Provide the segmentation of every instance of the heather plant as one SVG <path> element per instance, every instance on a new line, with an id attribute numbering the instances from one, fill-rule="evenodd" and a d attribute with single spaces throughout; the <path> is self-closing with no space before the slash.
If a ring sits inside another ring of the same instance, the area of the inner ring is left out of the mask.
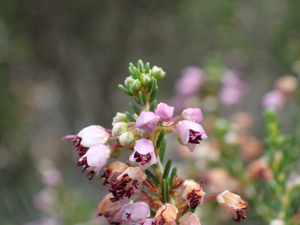
<path id="1" fill-rule="evenodd" d="M 133 112 L 117 113 L 113 119 L 112 128 L 108 129 L 98 125 L 92 125 L 83 129 L 76 135 L 67 135 L 61 139 L 71 139 L 78 155 L 79 159 L 76 164 L 82 168 L 83 172 L 88 171 L 87 177 L 91 180 L 104 168 L 104 172 L 100 177 L 104 180 L 103 185 L 107 187 L 107 194 L 100 202 L 98 206 L 98 215 L 106 217 L 110 224 L 149 224 L 153 225 L 176 224 L 200 224 L 200 218 L 194 213 L 197 208 L 202 206 L 206 201 L 211 200 L 216 202 L 230 214 L 235 222 L 239 222 L 247 217 L 243 210 L 248 208 L 248 203 L 242 200 L 240 196 L 224 189 L 215 195 L 207 197 L 203 185 L 206 181 L 200 178 L 195 180 L 185 180 L 177 174 L 177 166 L 172 166 L 172 158 L 165 160 L 165 154 L 167 142 L 166 136 L 172 133 L 176 135 L 179 144 L 188 149 L 192 155 L 201 150 L 198 145 L 210 139 L 201 123 L 203 119 L 202 111 L 198 108 L 187 108 L 178 115 L 174 116 L 174 107 L 161 103 L 157 104 L 158 80 L 164 78 L 166 74 L 161 68 L 154 66 L 151 70 L 149 62 L 145 64 L 139 59 L 137 68 L 130 62 L 129 70 L 130 76 L 125 79 L 125 86 L 119 85 L 120 90 L 134 99 L 135 103 L 130 102 L 129 104 Z M 105 165 L 109 158 L 117 158 L 124 150 L 129 156 L 126 162 L 115 161 L 109 165 Z M 196 85 L 200 86 L 201 81 Z"/>

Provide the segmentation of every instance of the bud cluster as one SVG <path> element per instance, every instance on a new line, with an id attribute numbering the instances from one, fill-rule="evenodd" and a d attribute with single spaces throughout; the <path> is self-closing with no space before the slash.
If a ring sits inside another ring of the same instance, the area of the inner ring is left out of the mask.
<path id="1" fill-rule="evenodd" d="M 159 67 L 155 66 L 151 69 L 149 63 L 144 64 L 142 60 L 138 60 L 138 69 L 131 63 L 128 69 L 130 74 L 130 76 L 126 78 L 124 83 L 127 88 L 120 84 L 119 87 L 124 93 L 135 98 L 135 99 L 140 105 L 145 106 L 148 102 L 152 102 L 156 96 L 158 90 L 157 81 L 165 77 L 166 73 Z"/>
<path id="2" fill-rule="evenodd" d="M 76 135 L 67 135 L 61 139 L 70 138 L 80 158 L 76 164 L 89 171 L 88 178 L 92 180 L 94 173 L 98 174 L 110 158 L 117 158 L 124 150 L 128 155 L 127 162 L 116 161 L 104 168 L 105 172 L 101 176 L 104 180 L 103 184 L 109 192 L 99 205 L 99 216 L 104 215 L 111 224 L 119 224 L 123 222 L 129 224 L 149 224 L 153 225 L 176 224 L 200 224 L 199 218 L 192 212 L 205 201 L 211 199 L 217 199 L 221 206 L 233 215 L 233 219 L 237 222 L 247 217 L 242 210 L 246 208 L 247 203 L 241 200 L 239 196 L 223 192 L 220 196 L 214 196 L 203 198 L 206 194 L 202 188 L 202 182 L 190 181 L 180 178 L 177 173 L 177 167 L 172 167 L 172 158 L 164 164 L 164 155 L 166 148 L 166 134 L 175 133 L 180 144 L 187 147 L 192 153 L 196 146 L 209 137 L 201 124 L 203 118 L 202 111 L 197 108 L 184 109 L 180 115 L 174 116 L 174 107 L 161 103 L 157 104 L 155 98 L 158 90 L 157 81 L 165 76 L 165 72 L 155 65 L 151 70 L 149 63 L 144 64 L 140 59 L 136 68 L 131 62 L 129 68 L 130 76 L 125 79 L 125 86 L 119 85 L 120 89 L 128 95 L 133 97 L 140 107 L 132 103 L 128 103 L 134 112 L 117 113 L 113 119 L 111 129 L 106 129 L 100 126 L 94 125 L 85 128 Z"/>

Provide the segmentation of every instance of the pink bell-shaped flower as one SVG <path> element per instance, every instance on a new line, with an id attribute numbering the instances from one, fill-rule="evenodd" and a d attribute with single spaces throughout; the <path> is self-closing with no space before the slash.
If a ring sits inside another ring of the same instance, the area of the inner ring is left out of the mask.
<path id="1" fill-rule="evenodd" d="M 179 225 L 201 225 L 199 218 L 193 213 L 189 212 L 186 212 L 179 220 Z"/>
<path id="2" fill-rule="evenodd" d="M 68 139 L 72 139 L 74 149 L 75 148 L 76 148 L 77 154 L 81 157 L 85 154 L 90 147 L 99 145 L 100 144 L 104 144 L 108 141 L 109 137 L 109 133 L 102 127 L 97 125 L 91 125 L 81 130 L 78 134 L 79 135 L 68 135 L 62 138 L 62 140 Z"/>
<path id="3" fill-rule="evenodd" d="M 122 220 L 127 224 L 131 224 L 129 225 L 144 223 L 147 217 L 150 216 L 150 212 L 149 205 L 143 202 L 137 202 L 133 204 L 128 204 L 124 209 L 123 215 L 122 216 Z"/>
<path id="4" fill-rule="evenodd" d="M 151 224 L 158 225 L 176 225 L 176 221 L 178 210 L 176 207 L 168 203 L 166 203 L 160 207 L 156 213 L 155 217 L 154 218 L 154 222 Z"/>
<path id="5" fill-rule="evenodd" d="M 103 215 L 107 218 L 110 223 L 112 222 L 116 214 L 121 208 L 122 206 L 115 202 L 111 202 L 110 199 L 114 196 L 110 193 L 108 194 L 107 194 L 99 204 L 97 208 L 99 209 L 98 214 L 98 216 L 102 216 Z M 113 222 L 121 222 L 121 220 L 115 219 L 118 220 Z"/>
<path id="6" fill-rule="evenodd" d="M 144 131 L 148 133 L 153 133 L 156 128 L 157 124 L 159 120 L 158 116 L 156 115 L 152 112 L 148 112 L 142 111 L 140 115 L 136 121 L 136 128 L 137 128 Z"/>
<path id="7" fill-rule="evenodd" d="M 156 109 L 155 110 L 155 116 L 156 114 L 159 118 L 159 121 L 162 121 L 167 122 L 171 120 L 173 116 L 174 111 L 174 107 L 168 106 L 168 105 L 164 103 L 159 103 L 161 104 L 158 104 Z"/>
<path id="8" fill-rule="evenodd" d="M 206 133 L 201 125 L 187 120 L 182 120 L 184 121 L 180 121 L 177 125 L 177 133 L 180 139 L 181 144 L 182 144 L 188 147 L 191 152 L 193 152 L 196 146 L 196 144 L 199 144 L 201 140 L 203 140 L 207 139 L 207 137 Z"/>
<path id="9" fill-rule="evenodd" d="M 141 139 L 137 141 L 135 145 L 133 154 L 130 156 L 129 160 L 133 162 L 137 162 L 139 167 L 141 170 L 145 170 L 147 169 L 158 162 L 154 151 L 154 147 L 152 141 L 151 141 L 147 139 Z"/>
<path id="10" fill-rule="evenodd" d="M 107 162 L 110 155 L 111 150 L 106 146 L 104 145 L 97 145 L 99 146 L 94 146 L 90 148 L 89 149 L 86 153 L 86 154 L 82 156 L 76 164 L 79 166 L 83 166 L 83 172 L 86 170 L 90 171 L 90 172 L 87 177 L 91 180 L 92 179 L 95 172 L 97 173 L 97 177 L 102 168 L 106 163 Z"/>
<path id="11" fill-rule="evenodd" d="M 183 110 L 183 112 L 181 114 L 184 120 L 188 120 L 193 122 L 198 123 L 202 122 L 203 118 L 202 111 L 198 108 L 190 108 Z"/>
<path id="12" fill-rule="evenodd" d="M 140 167 L 128 167 L 124 172 L 117 177 L 116 182 L 104 182 L 103 186 L 104 185 L 108 187 L 110 192 L 112 193 L 114 197 L 110 199 L 113 203 L 118 201 L 122 204 L 126 204 L 127 202 L 122 200 L 131 199 L 135 199 L 140 191 L 140 187 L 142 183 L 146 180 L 146 175 L 143 171 L 138 168 Z"/>
<path id="13" fill-rule="evenodd" d="M 77 136 L 81 138 L 81 142 L 80 144 L 85 147 L 90 147 L 106 143 L 106 142 L 109 138 L 109 134 L 107 133 L 103 127 L 95 125 L 91 125 L 83 129 L 79 132 Z"/>

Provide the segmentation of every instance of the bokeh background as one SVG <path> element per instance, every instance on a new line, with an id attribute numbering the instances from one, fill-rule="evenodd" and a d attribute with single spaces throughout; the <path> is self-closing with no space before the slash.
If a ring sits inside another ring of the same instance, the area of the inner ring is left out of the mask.
<path id="1" fill-rule="evenodd" d="M 82 128 L 91 124 L 99 124 L 110 129 L 114 113 L 130 110 L 128 105 L 129 97 L 124 95 L 117 87 L 128 75 L 128 62 L 136 63 L 138 59 L 162 67 L 167 74 L 166 78 L 159 82 L 160 90 L 157 100 L 169 103 L 174 95 L 174 84 L 181 74 L 182 69 L 188 66 L 225 68 L 241 71 L 248 86 L 247 93 L 239 104 L 233 107 L 221 107 L 218 112 L 219 116 L 228 117 L 241 109 L 254 115 L 254 126 L 251 131 L 260 139 L 264 134 L 260 104 L 262 96 L 274 87 L 274 81 L 282 75 L 294 73 L 292 65 L 300 58 L 300 1 L 292 0 L 214 0 L 158 1 L 154 0 L 142 1 L 125 0 L 121 1 L 71 0 L 62 1 L 56 0 L 0 0 L 0 166 L 0 220 L 2 225 L 15 224 L 98 224 L 102 222 L 92 220 L 96 213 L 94 208 L 106 193 L 103 189 L 99 178 L 89 181 L 75 164 L 77 156 L 68 141 L 61 142 L 60 138 L 67 134 L 75 134 Z M 44 174 L 50 168 L 60 170 L 61 185 L 54 190 L 45 187 Z M 53 204 L 56 206 L 48 209 L 46 204 Z M 38 198 L 45 198 L 41 204 Z"/>

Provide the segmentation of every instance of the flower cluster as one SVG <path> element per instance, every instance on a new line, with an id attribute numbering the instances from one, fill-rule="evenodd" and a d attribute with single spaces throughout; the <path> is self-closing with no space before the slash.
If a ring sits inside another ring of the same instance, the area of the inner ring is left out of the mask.
<path id="1" fill-rule="evenodd" d="M 149 224 L 153 225 L 176 224 L 200 224 L 200 220 L 193 212 L 197 207 L 202 205 L 205 200 L 214 199 L 231 214 L 236 222 L 247 217 L 242 210 L 247 208 L 247 204 L 239 196 L 227 191 L 215 196 L 204 198 L 205 193 L 202 187 L 203 179 L 199 183 L 192 180 L 184 180 L 177 175 L 177 167 L 172 167 L 172 158 L 164 165 L 164 154 L 166 147 L 166 135 L 174 132 L 180 144 L 187 147 L 191 152 L 208 137 L 207 133 L 200 123 L 203 119 L 202 111 L 198 108 L 189 108 L 184 110 L 178 115 L 174 116 L 174 107 L 161 103 L 157 104 L 156 97 L 158 90 L 157 81 L 166 75 L 162 69 L 156 66 L 151 69 L 149 63 L 145 64 L 139 59 L 137 68 L 131 63 L 129 67 L 130 76 L 125 79 L 125 86 L 119 85 L 120 89 L 126 94 L 134 98 L 141 108 L 132 103 L 128 103 L 134 112 L 117 113 L 113 120 L 111 129 L 106 129 L 100 126 L 94 125 L 85 128 L 76 135 L 67 135 L 61 139 L 71 138 L 79 158 L 77 165 L 82 167 L 83 171 L 90 171 L 87 176 L 92 181 L 95 172 L 97 176 L 108 160 L 116 149 L 128 152 L 127 163 L 116 161 L 104 168 L 104 172 L 101 176 L 104 180 L 103 185 L 107 187 L 108 193 L 100 203 L 98 207 L 100 216 L 105 216 L 111 224 Z"/>

